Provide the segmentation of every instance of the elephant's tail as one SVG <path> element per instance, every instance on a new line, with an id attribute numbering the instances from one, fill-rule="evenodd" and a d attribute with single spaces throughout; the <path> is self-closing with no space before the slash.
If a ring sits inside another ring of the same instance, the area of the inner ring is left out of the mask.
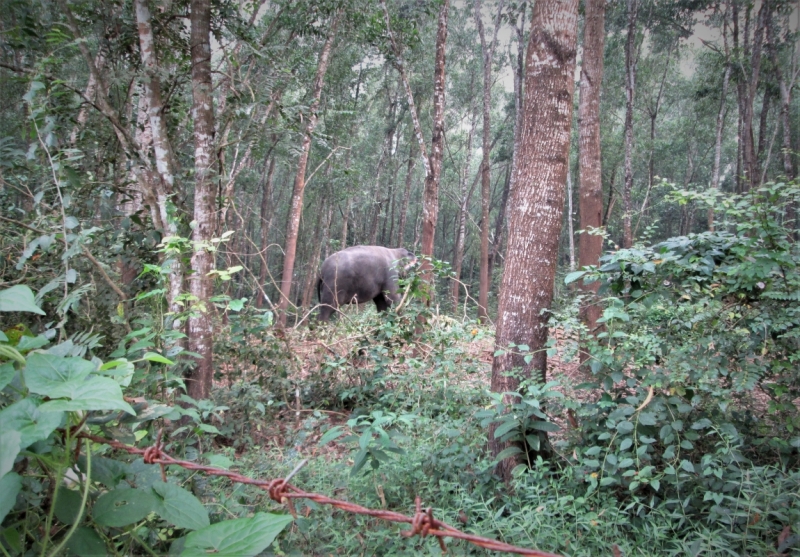
<path id="1" fill-rule="evenodd" d="M 321 304 L 321 290 L 323 281 L 321 277 L 318 280 L 317 286 L 318 300 Z"/>

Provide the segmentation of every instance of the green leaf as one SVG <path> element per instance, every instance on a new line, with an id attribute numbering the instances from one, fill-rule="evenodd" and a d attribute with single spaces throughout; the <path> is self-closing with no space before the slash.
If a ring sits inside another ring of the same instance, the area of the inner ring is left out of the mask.
<path id="1" fill-rule="evenodd" d="M 153 484 L 152 488 L 157 495 L 161 506 L 156 510 L 163 519 L 176 527 L 193 530 L 197 530 L 209 526 L 208 512 L 196 497 L 186 490 L 176 485 L 160 481 Z"/>
<path id="2" fill-rule="evenodd" d="M 507 419 L 509 420 L 504 420 L 500 426 L 498 426 L 494 433 L 494 438 L 498 439 L 507 433 L 519 427 L 519 421 L 515 419 Z"/>
<path id="3" fill-rule="evenodd" d="M 500 452 L 495 458 L 495 462 L 499 462 L 508 458 L 515 455 L 523 452 L 519 447 L 515 446 L 510 446 Z"/>
<path id="4" fill-rule="evenodd" d="M 246 297 L 241 299 L 235 299 L 230 301 L 228 305 L 228 309 L 232 311 L 237 311 L 235 312 L 241 311 L 244 307 L 244 302 L 246 301 Z"/>
<path id="5" fill-rule="evenodd" d="M 634 426 L 631 422 L 626 420 L 618 423 L 616 427 L 617 431 L 623 434 L 628 433 L 634 430 Z"/>
<path id="6" fill-rule="evenodd" d="M 651 426 L 656 425 L 656 419 L 654 414 L 650 412 L 641 412 L 639 415 L 639 424 L 647 426 Z"/>
<path id="7" fill-rule="evenodd" d="M 160 508 L 160 500 L 149 490 L 127 488 L 129 489 L 118 489 L 105 493 L 98 498 L 92 510 L 92 517 L 99 525 L 111 527 L 122 527 L 132 524 L 141 520 L 151 513 Z"/>
<path id="8" fill-rule="evenodd" d="M 2 331 L 0 331 L 0 342 L 8 342 L 9 340 L 5 333 Z"/>
<path id="9" fill-rule="evenodd" d="M 16 373 L 15 369 L 11 363 L 6 363 L 1 365 L 0 366 L 0 391 L 6 387 L 11 381 L 14 377 Z"/>
<path id="10" fill-rule="evenodd" d="M 55 515 L 61 523 L 70 525 L 74 523 L 79 519 L 82 509 L 82 498 L 79 492 L 69 489 L 62 485 L 58 490 L 58 494 L 56 500 L 55 511 Z"/>
<path id="11" fill-rule="evenodd" d="M 39 335 L 34 337 L 24 336 L 20 337 L 17 349 L 21 352 L 25 353 L 35 349 L 40 348 L 46 345 L 50 342 L 44 335 Z"/>
<path id="12" fill-rule="evenodd" d="M 47 396 L 53 398 L 70 397 L 71 390 L 83 384 L 86 377 L 93 371 L 95 366 L 90 362 L 80 358 L 59 356 L 37 352 L 29 355 L 24 372 L 25 383 L 31 392 Z"/>
<path id="13" fill-rule="evenodd" d="M 174 365 L 174 362 L 159 354 L 154 352 L 146 352 L 140 360 L 145 360 L 164 364 L 169 365 Z"/>
<path id="14" fill-rule="evenodd" d="M 41 410 L 31 398 L 25 398 L 0 411 L 0 421 L 5 429 L 17 430 L 20 434 L 20 449 L 24 449 L 36 442 L 47 438 L 62 422 L 64 415 L 60 412 L 50 412 Z"/>
<path id="15" fill-rule="evenodd" d="M 620 444 L 619 451 L 624 451 L 628 449 L 632 446 L 633 440 L 629 437 L 625 437 Z"/>
<path id="16" fill-rule="evenodd" d="M 343 435 L 345 431 L 342 426 L 335 426 L 328 430 L 322 437 L 318 442 L 318 446 L 323 446 L 329 443 Z"/>
<path id="17" fill-rule="evenodd" d="M 17 495 L 21 489 L 22 485 L 20 476 L 12 471 L 0 478 L 0 524 L 15 505 Z"/>
<path id="18" fill-rule="evenodd" d="M 13 312 L 27 312 L 45 315 L 45 313 L 36 305 L 33 293 L 29 287 L 24 285 L 17 285 L 10 288 L 0 291 L 0 311 Z"/>
<path id="19" fill-rule="evenodd" d="M 73 535 L 68 541 L 66 545 L 71 554 L 77 555 L 81 557 L 104 557 L 110 554 L 103 541 L 94 529 L 86 527 L 80 527 L 75 530 Z"/>
<path id="20" fill-rule="evenodd" d="M 685 459 L 681 461 L 680 466 L 684 471 L 691 473 L 695 473 L 695 469 L 693 464 L 689 461 Z"/>
<path id="21" fill-rule="evenodd" d="M 43 411 L 111 410 L 122 410 L 135 416 L 135 410 L 123 399 L 120 385 L 112 379 L 104 377 L 94 377 L 88 381 L 84 381 L 79 385 L 71 385 L 69 392 L 60 391 L 60 396 L 66 396 L 72 400 L 53 400 L 45 403 L 39 408 Z"/>
<path id="22" fill-rule="evenodd" d="M 14 430 L 11 430 L 0 433 L 0 479 L 12 470 L 16 458 L 20 451 L 20 443 L 21 435 L 19 431 Z"/>
<path id="23" fill-rule="evenodd" d="M 529 424 L 532 429 L 542 431 L 549 432 L 553 432 L 560 431 L 561 427 L 552 422 L 538 421 L 534 421 Z"/>
<path id="24" fill-rule="evenodd" d="M 575 271 L 570 273 L 565 277 L 564 282 L 565 284 L 569 284 L 578 280 L 582 278 L 588 271 Z"/>
<path id="25" fill-rule="evenodd" d="M 230 520 L 217 523 L 200 530 L 193 532 L 186 537 L 183 551 L 179 554 L 183 557 L 207 557 L 212 554 L 216 557 L 245 557 L 254 556 L 260 553 L 270 545 L 281 531 L 293 520 L 291 516 L 268 513 L 257 513 L 251 518 L 246 518 Z"/>
<path id="26" fill-rule="evenodd" d="M 227 457 L 223 455 L 216 454 L 212 454 L 207 456 L 208 461 L 210 466 L 213 466 L 218 468 L 229 469 L 235 464 L 232 460 Z"/>
<path id="27" fill-rule="evenodd" d="M 696 430 L 708 428 L 712 426 L 712 422 L 708 419 L 704 418 L 699 420 L 692 424 L 691 428 Z"/>

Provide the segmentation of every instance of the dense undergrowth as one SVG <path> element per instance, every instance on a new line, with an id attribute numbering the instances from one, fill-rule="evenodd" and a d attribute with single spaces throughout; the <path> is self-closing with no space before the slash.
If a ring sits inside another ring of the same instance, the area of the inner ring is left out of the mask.
<path id="1" fill-rule="evenodd" d="M 212 400 L 194 401 L 180 394 L 181 370 L 188 360 L 175 329 L 160 326 L 157 267 L 152 289 L 141 293 L 127 332 L 105 338 L 101 331 L 66 328 L 77 305 L 50 303 L 55 291 L 17 286 L 0 290 L 3 332 L 0 336 L 0 516 L 0 546 L 4 555 L 204 554 L 331 555 L 412 555 L 439 551 L 435 540 L 401 537 L 403 527 L 298 501 L 295 519 L 258 489 L 172 467 L 163 482 L 158 468 L 79 436 L 89 432 L 140 446 L 152 444 L 163 428 L 166 450 L 172 455 L 266 479 L 283 477 L 304 459 L 309 460 L 291 480 L 302 489 L 373 507 L 411 513 L 416 495 L 433 508 L 435 516 L 469 532 L 571 556 L 608 555 L 616 544 L 623 555 L 789 555 L 800 546 L 800 419 L 796 410 L 800 392 L 800 253 L 781 220 L 784 201 L 799 197 L 795 186 L 776 185 L 718 204 L 719 230 L 609 253 L 598 268 L 570 274 L 567 281 L 590 277 L 603 282 L 598 300 L 569 292 L 552 316 L 551 369 L 574 368 L 581 349 L 587 354 L 585 370 L 566 377 L 551 372 L 547 385 L 523 380 L 521 390 L 506 399 L 487 390 L 493 333 L 490 328 L 432 311 L 421 301 L 418 276 L 407 282 L 412 301 L 401 313 L 348 312 L 331 325 L 278 332 L 270 312 L 230 303 L 215 346 L 217 377 Z M 496 434 L 516 443 L 505 456 L 551 444 L 554 457 L 518 466 L 510 486 L 493 475 L 495 461 L 487 451 L 487 432 L 494 421 Z M 603 304 L 603 330 L 592 340 L 577 316 L 584 303 Z M 450 540 L 452 554 L 479 555 L 486 551 Z M 694 193 L 676 192 L 678 202 Z M 527 346 L 502 348 L 527 352 Z"/>

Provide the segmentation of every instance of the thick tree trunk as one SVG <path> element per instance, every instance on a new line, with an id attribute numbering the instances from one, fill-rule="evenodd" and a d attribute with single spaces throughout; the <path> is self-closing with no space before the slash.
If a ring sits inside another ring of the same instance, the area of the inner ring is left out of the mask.
<path id="1" fill-rule="evenodd" d="M 445 50 L 448 31 L 447 26 L 450 0 L 443 0 L 438 16 L 434 73 L 433 132 L 431 142 L 431 150 L 428 162 L 429 173 L 426 177 L 423 195 L 422 220 L 421 252 L 423 256 L 433 257 L 434 239 L 438 215 L 438 207 L 439 185 L 442 163 L 444 143 L 445 76 Z M 432 277 L 428 272 L 431 268 L 430 264 L 423 264 L 422 270 L 427 280 L 432 283 Z"/>
<path id="2" fill-rule="evenodd" d="M 306 169 L 311 146 L 312 134 L 316 126 L 322 89 L 335 36 L 339 13 L 333 16 L 328 36 L 320 54 L 313 88 L 312 101 L 309 109 L 308 122 L 305 131 L 296 174 L 286 234 L 284 262 L 281 285 L 281 298 L 279 304 L 278 324 L 283 328 L 286 324 L 286 311 L 289 305 L 300 221 L 302 211 Z"/>
<path id="3" fill-rule="evenodd" d="M 519 390 L 519 375 L 508 375 L 513 368 L 521 369 L 523 375 L 546 379 L 547 315 L 542 315 L 552 304 L 564 202 L 564 194 L 572 118 L 578 13 L 578 0 L 538 0 L 533 7 L 532 28 L 527 51 L 524 115 L 513 188 L 511 192 L 508 246 L 500 295 L 495 347 L 504 351 L 493 360 L 491 387 L 495 393 L 512 392 Z M 513 467 L 522 461 L 519 455 L 501 461 L 498 472 L 509 481 Z M 493 426 L 489 436 L 492 453 L 497 455 L 509 445 L 495 437 Z M 547 453 L 545 438 L 543 446 L 525 446 L 529 457 Z M 512 344 L 530 346 L 529 355 L 508 348 Z M 510 395 L 504 398 L 507 404 L 519 401 Z M 534 356 L 528 363 L 526 355 Z"/>
<path id="4" fill-rule="evenodd" d="M 191 73 L 193 102 L 191 112 L 194 129 L 195 183 L 194 220 L 196 224 L 192 238 L 196 244 L 211 241 L 216 226 L 215 203 L 216 191 L 212 167 L 214 152 L 214 130 L 213 91 L 211 67 L 210 29 L 211 11 L 210 0 L 192 0 L 190 18 Z M 187 382 L 189 396 L 197 400 L 207 398 L 212 387 L 213 375 L 212 357 L 213 343 L 210 300 L 213 290 L 213 282 L 209 275 L 214 267 L 214 254 L 200 247 L 193 254 L 191 260 L 192 277 L 190 283 L 190 292 L 195 298 L 192 315 L 188 322 L 189 350 L 199 355 L 199 359 Z"/>
<path id="5" fill-rule="evenodd" d="M 600 111 L 599 107 L 603 73 L 605 26 L 605 0 L 587 0 L 584 33 L 584 44 L 581 71 L 579 110 L 579 197 L 580 229 L 585 231 L 579 235 L 578 257 L 578 267 L 584 267 L 598 264 L 602 251 L 603 236 L 586 233 L 592 229 L 601 229 L 604 225 L 603 218 L 602 177 L 600 127 Z M 581 310 L 582 319 L 590 331 L 595 331 L 602 309 L 591 299 Z M 600 282 L 585 284 L 581 280 L 580 289 L 588 293 L 597 293 Z M 582 351 L 581 362 L 585 361 L 586 357 Z"/>
<path id="6" fill-rule="evenodd" d="M 483 131 L 481 177 L 481 212 L 480 231 L 481 235 L 479 295 L 478 302 L 478 317 L 481 322 L 485 322 L 488 317 L 487 311 L 490 276 L 489 275 L 489 233 L 490 223 L 489 218 L 491 181 L 490 177 L 491 111 L 492 64 L 497 40 L 497 34 L 502 13 L 504 1 L 500 0 L 494 26 L 494 35 L 491 43 L 487 44 L 482 18 L 481 7 L 481 0 L 475 0 L 475 6 L 474 16 L 480 39 L 483 58 Z"/>
<path id="7" fill-rule="evenodd" d="M 634 106 L 636 73 L 635 46 L 636 25 L 638 6 L 638 0 L 627 0 L 628 25 L 625 49 L 626 109 L 624 128 L 625 138 L 625 168 L 623 192 L 623 238 L 622 243 L 624 248 L 631 248 L 633 241 L 631 222 L 632 216 L 632 204 L 631 195 L 633 184 L 633 110 Z"/>

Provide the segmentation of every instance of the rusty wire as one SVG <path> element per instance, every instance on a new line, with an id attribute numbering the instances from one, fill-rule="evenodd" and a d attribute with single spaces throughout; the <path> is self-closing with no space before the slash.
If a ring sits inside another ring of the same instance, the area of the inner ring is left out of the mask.
<path id="1" fill-rule="evenodd" d="M 292 499 L 308 499 L 322 505 L 329 505 L 349 513 L 364 515 L 383 520 L 411 525 L 411 529 L 400 533 L 405 537 L 419 535 L 423 538 L 428 535 L 436 536 L 443 552 L 447 551 L 443 538 L 448 537 L 464 540 L 472 544 L 489 550 L 538 557 L 563 557 L 557 554 L 514 546 L 503 542 L 463 532 L 435 518 L 432 508 L 422 509 L 420 497 L 415 498 L 415 515 L 411 517 L 390 510 L 371 509 L 346 501 L 339 500 L 315 493 L 306 492 L 287 482 L 306 462 L 302 462 L 285 478 L 266 480 L 253 479 L 231 471 L 175 458 L 163 452 L 161 434 L 155 444 L 144 449 L 133 447 L 117 441 L 85 433 L 81 433 L 77 436 L 133 454 L 142 456 L 145 463 L 160 465 L 162 477 L 166 482 L 165 465 L 177 465 L 189 470 L 199 471 L 211 475 L 225 477 L 235 482 L 257 486 L 267 492 L 272 500 L 287 506 L 293 517 L 297 518 Z"/>

